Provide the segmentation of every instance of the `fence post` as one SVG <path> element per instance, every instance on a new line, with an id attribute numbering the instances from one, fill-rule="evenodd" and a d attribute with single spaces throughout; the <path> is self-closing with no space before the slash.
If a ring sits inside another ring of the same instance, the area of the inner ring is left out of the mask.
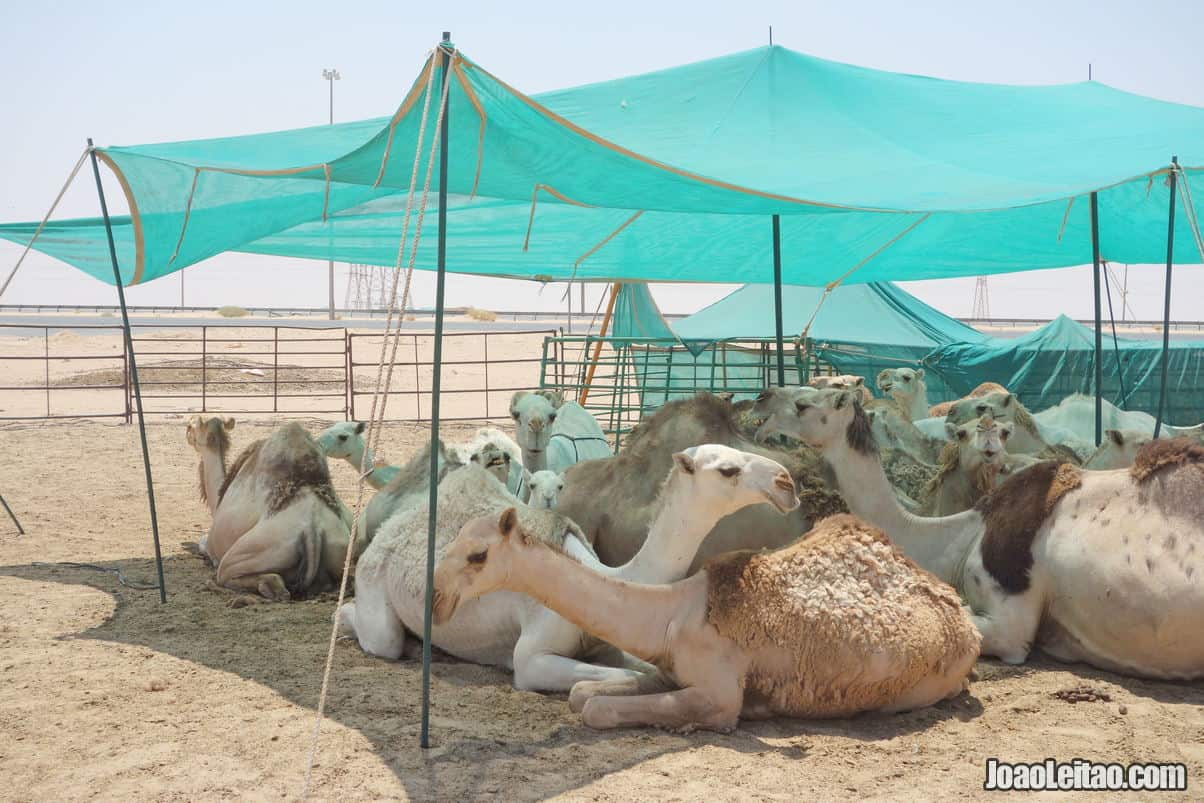
<path id="1" fill-rule="evenodd" d="M 278 373 L 279 369 L 278 358 L 279 351 L 278 340 L 278 333 L 279 327 L 273 326 L 273 412 L 278 413 Z"/>
<path id="2" fill-rule="evenodd" d="M 345 340 L 345 362 L 344 360 L 346 399 L 345 407 L 348 420 L 355 421 L 354 406 L 354 364 L 352 355 L 353 345 L 352 336 L 349 330 L 344 328 Z"/>
<path id="3" fill-rule="evenodd" d="M 207 326 L 202 325 L 202 332 L 201 376 L 201 384 L 202 412 L 207 412 Z"/>
<path id="4" fill-rule="evenodd" d="M 44 369 L 46 404 L 46 416 L 50 419 L 50 387 L 49 364 L 49 326 L 44 331 Z"/>
<path id="5" fill-rule="evenodd" d="M 485 394 L 485 416 L 486 420 L 490 420 L 489 409 L 490 394 L 488 366 L 489 364 L 488 347 L 489 332 L 484 332 L 484 372 Z"/>

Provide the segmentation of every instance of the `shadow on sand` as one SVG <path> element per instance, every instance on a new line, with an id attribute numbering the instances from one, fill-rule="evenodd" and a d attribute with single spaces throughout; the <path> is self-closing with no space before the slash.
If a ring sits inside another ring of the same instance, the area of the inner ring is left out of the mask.
<path id="1" fill-rule="evenodd" d="M 391 662 L 366 656 L 351 642 L 339 642 L 326 717 L 363 733 L 412 798 L 466 799 L 502 791 L 508 798 L 541 797 L 576 789 L 603 776 L 669 752 L 684 751 L 705 744 L 744 754 L 774 753 L 805 768 L 808 756 L 807 736 L 830 735 L 866 742 L 885 740 L 924 730 L 948 719 L 971 721 L 983 713 L 979 700 L 969 693 L 934 707 L 906 714 L 827 721 L 777 720 L 747 724 L 732 734 L 697 733 L 686 736 L 643 730 L 603 733 L 587 730 L 567 708 L 564 695 L 542 696 L 513 690 L 508 673 L 436 655 L 432 686 L 432 749 L 418 749 L 420 666 L 416 661 Z M 61 637 L 138 645 L 261 684 L 307 710 L 316 709 L 334 598 L 230 608 L 231 595 L 211 588 L 208 570 L 197 557 L 178 555 L 165 558 L 170 601 L 160 606 L 156 594 L 123 588 L 114 575 L 54 564 L 0 566 L 0 576 L 89 587 L 111 594 L 116 603 L 111 615 L 94 628 Z M 1156 683 L 1075 667 L 1085 681 L 1100 680 L 1155 699 L 1204 705 L 1204 689 L 1187 684 Z M 1023 668 L 982 661 L 977 668 L 982 679 L 997 679 L 1064 665 L 1039 660 Z M 133 581 L 153 579 L 153 563 L 145 558 L 100 563 L 118 569 Z M 533 781 L 528 791 L 510 786 L 515 778 Z M 603 743 L 611 750 L 590 749 Z M 314 777 L 321 783 L 324 767 Z"/>

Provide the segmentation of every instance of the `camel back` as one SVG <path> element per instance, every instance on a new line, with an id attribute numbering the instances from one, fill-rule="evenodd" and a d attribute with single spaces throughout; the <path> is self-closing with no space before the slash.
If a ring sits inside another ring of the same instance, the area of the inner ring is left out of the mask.
<path id="1" fill-rule="evenodd" d="M 267 508 L 269 514 L 276 513 L 288 505 L 304 489 L 309 488 L 321 502 L 338 515 L 342 510 L 336 493 L 333 488 L 325 455 L 316 447 L 303 450 L 297 455 L 290 455 L 287 459 L 260 460 L 267 439 L 262 439 L 249 444 L 236 459 L 227 473 L 219 493 L 219 504 L 232 484 L 240 477 L 254 471 L 263 472 L 269 485 Z"/>
<path id="2" fill-rule="evenodd" d="M 1204 463 L 1204 446 L 1188 438 L 1179 438 L 1154 440 L 1140 447 L 1136 454 L 1130 474 L 1139 485 L 1145 483 L 1161 470 L 1169 467 Z"/>
<path id="3" fill-rule="evenodd" d="M 1041 527 L 1063 496 L 1082 485 L 1082 470 L 1071 464 L 1045 460 L 1009 477 L 999 488 L 978 501 L 974 508 L 983 518 L 985 526 L 981 550 L 983 565 L 1005 590 L 1019 594 L 1028 588 L 1030 571 L 1033 562 L 1032 543 Z"/>
<path id="4" fill-rule="evenodd" d="M 222 501 L 228 489 L 248 463 L 254 463 L 265 440 L 261 439 L 251 443 L 241 452 L 227 471 L 219 492 L 218 505 Z"/>

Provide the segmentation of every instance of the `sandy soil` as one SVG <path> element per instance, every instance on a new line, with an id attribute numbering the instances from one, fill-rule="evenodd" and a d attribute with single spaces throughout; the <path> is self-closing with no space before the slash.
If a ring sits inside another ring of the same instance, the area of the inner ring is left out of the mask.
<path id="1" fill-rule="evenodd" d="M 0 488 L 29 533 L 18 537 L 9 522 L 0 518 L 0 587 L 9 607 L 0 623 L 0 797 L 15 800 L 141 799 L 152 800 L 293 800 L 302 789 L 334 599 L 230 608 L 228 595 L 209 589 L 207 569 L 180 546 L 201 536 L 209 517 L 196 496 L 194 455 L 184 443 L 182 419 L 149 427 L 170 602 L 160 606 L 155 592 L 124 588 L 113 574 L 55 565 L 66 560 L 120 569 L 132 583 L 155 579 L 135 427 L 89 422 L 0 427 L 0 443 L 13 459 L 0 468 Z M 732 734 L 672 735 L 649 730 L 598 734 L 581 726 L 562 697 L 516 692 L 504 672 L 442 658 L 433 666 L 433 749 L 418 749 L 420 665 L 367 658 L 352 642 L 338 643 L 312 794 L 315 799 L 521 800 L 550 798 L 592 800 L 983 799 L 983 763 L 988 755 L 1010 760 L 1068 759 L 1182 761 L 1188 765 L 1190 792 L 1157 799 L 1199 799 L 1204 777 L 1204 689 L 1200 685 L 1144 682 L 1040 659 L 1018 669 L 983 660 L 970 692 L 937 707 L 904 715 L 823 722 L 778 721 L 751 724 Z M 402 459 L 426 436 L 424 430 L 396 425 L 386 437 L 392 459 Z M 266 425 L 241 421 L 234 433 L 236 447 L 266 433 Z M 334 469 L 343 498 L 354 499 L 352 470 L 340 461 Z"/>

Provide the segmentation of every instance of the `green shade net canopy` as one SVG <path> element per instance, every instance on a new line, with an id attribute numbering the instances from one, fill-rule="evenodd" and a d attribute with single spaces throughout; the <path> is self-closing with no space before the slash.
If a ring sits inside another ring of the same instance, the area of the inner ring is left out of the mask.
<path id="1" fill-rule="evenodd" d="M 457 51 L 450 62 L 448 271 L 533 279 L 771 282 L 770 215 L 781 215 L 782 282 L 801 285 L 978 275 L 1091 262 L 1087 193 L 1098 191 L 1102 257 L 1116 262 L 1147 263 L 1166 259 L 1169 158 L 1178 155 L 1182 169 L 1174 262 L 1199 262 L 1191 197 L 1204 193 L 1204 109 L 1139 97 L 1094 82 L 1038 87 L 974 84 L 865 69 L 770 47 L 612 81 L 527 97 Z M 338 125 L 196 141 L 102 148 L 97 152 L 120 181 L 131 214 L 116 219 L 115 235 L 124 283 L 147 282 L 226 251 L 394 266 L 416 149 L 425 157 L 434 133 L 441 66 L 431 57 L 392 116 Z M 34 246 L 102 280 L 112 281 L 100 220 L 50 222 Z M 416 266 L 434 268 L 436 232 L 433 215 L 426 222 Z M 28 244 L 35 224 L 0 225 L 0 237 Z"/>

